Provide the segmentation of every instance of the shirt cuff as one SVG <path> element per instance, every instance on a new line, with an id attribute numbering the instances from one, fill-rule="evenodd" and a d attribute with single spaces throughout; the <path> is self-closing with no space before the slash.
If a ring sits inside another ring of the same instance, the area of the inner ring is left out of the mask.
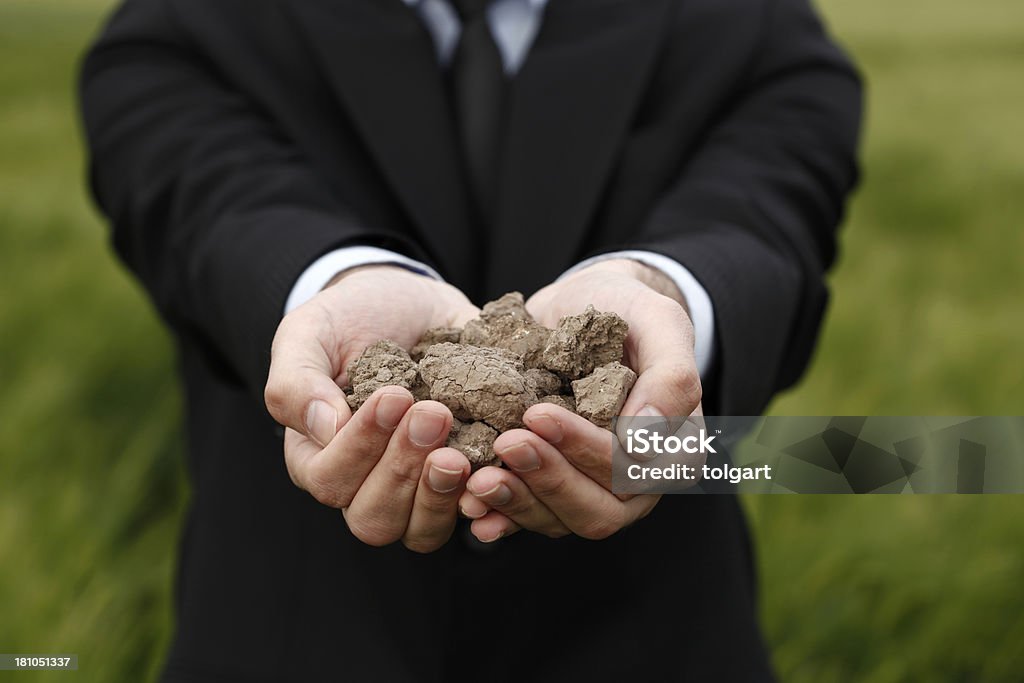
<path id="1" fill-rule="evenodd" d="M 695 335 L 695 346 L 694 350 L 698 371 L 701 377 L 705 379 L 711 366 L 714 347 L 714 310 L 710 297 L 704 288 L 688 269 L 673 259 L 661 254 L 640 250 L 627 250 L 599 255 L 582 261 L 564 273 L 560 279 L 596 263 L 613 259 L 631 259 L 660 270 L 674 282 L 686 300 Z"/>
<path id="2" fill-rule="evenodd" d="M 320 257 L 304 270 L 293 286 L 286 301 L 284 315 L 310 300 L 318 293 L 339 273 L 359 266 L 388 264 L 402 267 L 437 280 L 443 281 L 442 277 L 432 268 L 420 262 L 389 250 L 367 246 L 353 246 L 334 250 Z"/>

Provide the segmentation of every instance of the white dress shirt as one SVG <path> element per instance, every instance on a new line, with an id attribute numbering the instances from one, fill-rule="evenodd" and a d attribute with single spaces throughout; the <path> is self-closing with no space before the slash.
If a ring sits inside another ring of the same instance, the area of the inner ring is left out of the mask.
<path id="1" fill-rule="evenodd" d="M 686 299 L 695 333 L 695 355 L 699 372 L 703 378 L 710 367 L 714 340 L 714 310 L 707 292 L 692 274 L 675 260 L 661 254 L 645 251 L 630 250 L 602 254 L 579 263 L 561 276 L 566 276 L 599 261 L 619 258 L 632 259 L 658 269 L 672 279 Z M 398 265 L 439 280 L 441 276 L 429 266 L 389 250 L 365 246 L 354 246 L 334 250 L 314 261 L 298 278 L 286 302 L 285 314 L 312 298 L 338 273 L 357 266 L 377 264 Z M 510 77 L 518 73 L 540 28 L 547 0 L 493 0 L 487 11 L 488 24 L 503 61 L 505 73 Z M 439 62 L 444 66 L 450 63 L 462 30 L 461 21 L 448 0 L 404 0 L 421 18 L 433 38 Z"/>

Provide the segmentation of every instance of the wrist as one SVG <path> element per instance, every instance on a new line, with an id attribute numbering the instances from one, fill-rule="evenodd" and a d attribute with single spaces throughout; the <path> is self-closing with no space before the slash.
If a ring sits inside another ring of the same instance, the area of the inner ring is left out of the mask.
<path id="1" fill-rule="evenodd" d="M 625 258 L 620 259 L 616 258 L 598 262 L 588 267 L 583 272 L 595 270 L 618 273 L 627 276 L 640 282 L 656 292 L 674 300 L 689 313 L 686 299 L 673 279 L 659 269 L 636 260 Z"/>
<path id="2" fill-rule="evenodd" d="M 393 263 L 361 265 L 344 270 L 335 275 L 321 293 L 333 292 L 330 296 L 349 297 L 352 293 L 374 301 L 383 300 L 390 306 L 396 298 L 418 302 L 414 317 L 422 315 L 427 322 L 421 332 L 430 327 L 461 327 L 466 321 L 475 317 L 479 312 L 461 291 L 451 285 L 428 274 Z"/>
<path id="3" fill-rule="evenodd" d="M 361 265 L 346 269 L 339 272 L 323 287 L 327 289 L 353 276 L 374 274 L 397 275 L 407 276 L 418 279 L 425 278 L 431 279 L 429 276 L 421 274 L 403 266 L 389 263 L 371 264 Z"/>

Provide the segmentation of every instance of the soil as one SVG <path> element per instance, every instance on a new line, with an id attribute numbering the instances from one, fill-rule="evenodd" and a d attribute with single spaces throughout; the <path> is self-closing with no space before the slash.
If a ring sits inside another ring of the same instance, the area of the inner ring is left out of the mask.
<path id="1" fill-rule="evenodd" d="M 536 402 L 536 392 L 528 383 L 523 373 L 524 369 L 521 359 L 504 349 L 479 347 L 462 344 L 442 343 L 429 348 L 419 364 L 420 375 L 429 389 L 430 398 L 447 406 L 455 417 L 463 421 L 482 421 L 502 432 L 521 426 L 523 412 Z"/>
<path id="2" fill-rule="evenodd" d="M 447 446 L 455 448 L 460 451 L 466 456 L 474 470 L 489 465 L 499 465 L 500 461 L 493 450 L 493 444 L 498 435 L 498 431 L 483 422 L 464 423 L 455 419 L 448 437 Z"/>
<path id="3" fill-rule="evenodd" d="M 516 292 L 505 295 L 499 300 L 486 304 L 478 318 L 466 324 L 461 337 L 461 343 L 477 346 L 505 349 L 519 356 L 526 367 L 532 369 L 541 367 L 541 357 L 552 334 L 551 330 L 537 323 L 526 310 L 522 295 Z"/>
<path id="4" fill-rule="evenodd" d="M 617 416 L 637 378 L 633 370 L 617 362 L 613 362 L 595 369 L 591 374 L 572 383 L 573 393 L 576 399 L 577 413 L 599 426 L 609 428 L 613 418 Z"/>
<path id="5" fill-rule="evenodd" d="M 584 313 L 562 318 L 547 343 L 542 353 L 541 367 L 575 380 L 590 374 L 597 367 L 622 360 L 624 343 L 628 332 L 628 324 L 616 314 L 599 312 L 589 305 Z"/>
<path id="6" fill-rule="evenodd" d="M 462 332 L 461 328 L 453 328 L 441 327 L 427 330 L 417 343 L 410 349 L 409 354 L 414 361 L 419 362 L 429 347 L 441 343 L 459 343 Z"/>
<path id="7" fill-rule="evenodd" d="M 381 340 L 366 348 L 358 359 L 351 363 L 348 368 L 348 375 L 352 393 L 347 398 L 350 407 L 355 411 L 380 387 L 391 385 L 404 387 L 412 392 L 419 380 L 417 365 L 406 350 L 389 340 Z"/>
<path id="8" fill-rule="evenodd" d="M 395 385 L 409 389 L 417 400 L 431 399 L 448 406 L 456 419 L 448 438 L 448 445 L 464 453 L 475 469 L 500 462 L 492 448 L 498 434 L 521 426 L 524 411 L 538 402 L 555 404 L 581 415 L 600 427 L 609 428 L 635 382 L 636 374 L 621 363 L 628 324 L 614 313 L 599 312 L 590 305 L 584 313 L 563 318 L 554 331 L 541 325 L 527 312 L 522 295 L 516 291 L 484 306 L 479 317 L 462 328 L 435 328 L 427 331 L 409 352 L 387 339 L 369 346 L 347 369 L 351 384 L 347 391 L 350 406 L 356 411 L 380 386 Z"/>

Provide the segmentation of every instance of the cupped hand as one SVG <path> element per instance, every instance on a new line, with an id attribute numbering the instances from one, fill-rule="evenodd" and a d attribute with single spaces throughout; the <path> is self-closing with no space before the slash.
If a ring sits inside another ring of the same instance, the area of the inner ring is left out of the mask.
<path id="1" fill-rule="evenodd" d="M 462 514 L 473 519 L 472 532 L 482 541 L 492 541 L 523 528 L 555 537 L 573 533 L 588 539 L 603 539 L 647 515 L 659 501 L 659 495 L 615 496 L 611 491 L 612 434 L 561 408 L 546 403 L 531 407 L 523 417 L 527 429 L 503 433 L 495 443 L 495 451 L 509 469 L 487 467 L 473 474 L 459 503 Z M 563 316 L 580 313 L 591 303 L 599 310 L 616 312 L 630 324 L 623 359 L 639 376 L 620 413 L 625 416 L 643 416 L 647 424 L 660 417 L 681 418 L 700 413 L 702 391 L 694 354 L 694 333 L 682 295 L 665 274 L 637 262 L 618 260 L 599 263 L 538 291 L 527 303 L 528 310 L 543 324 L 553 328 Z M 695 455 L 691 464 L 699 466 L 702 455 Z"/>
<path id="2" fill-rule="evenodd" d="M 522 528 L 558 538 L 571 533 L 592 540 L 604 539 L 647 515 L 658 502 L 658 495 L 645 495 L 622 499 L 611 493 L 611 474 L 612 434 L 581 417 L 553 404 L 539 404 L 530 408 L 524 417 L 526 428 L 505 432 L 495 441 L 495 451 L 509 469 L 486 467 L 471 476 L 460 504 L 463 514 L 474 519 L 470 529 L 479 540 L 489 542 L 511 534 Z"/>
<path id="3" fill-rule="evenodd" d="M 265 398 L 269 413 L 285 428 L 285 463 L 293 482 L 324 504 L 342 510 L 350 530 L 357 538 L 371 545 L 384 545 L 400 540 L 414 551 L 429 552 L 445 544 L 455 525 L 458 499 L 471 468 L 462 453 L 443 446 L 453 420 L 448 408 L 431 400 L 414 403 L 411 393 L 399 387 L 382 387 L 353 415 L 340 388 L 347 383 L 346 367 L 369 345 L 385 337 L 408 349 L 431 327 L 460 326 L 479 312 L 458 289 L 395 266 L 371 266 L 344 272 L 313 299 L 286 315 L 275 336 Z"/>
<path id="4" fill-rule="evenodd" d="M 630 326 L 625 344 L 624 362 L 638 374 L 638 379 L 621 411 L 622 415 L 666 416 L 685 417 L 696 411 L 703 395 L 694 352 L 694 333 L 683 296 L 670 279 L 658 270 L 635 261 L 611 260 L 595 264 L 538 291 L 527 303 L 528 310 L 544 325 L 554 328 L 562 317 L 583 312 L 589 303 L 598 310 L 618 313 Z"/>

